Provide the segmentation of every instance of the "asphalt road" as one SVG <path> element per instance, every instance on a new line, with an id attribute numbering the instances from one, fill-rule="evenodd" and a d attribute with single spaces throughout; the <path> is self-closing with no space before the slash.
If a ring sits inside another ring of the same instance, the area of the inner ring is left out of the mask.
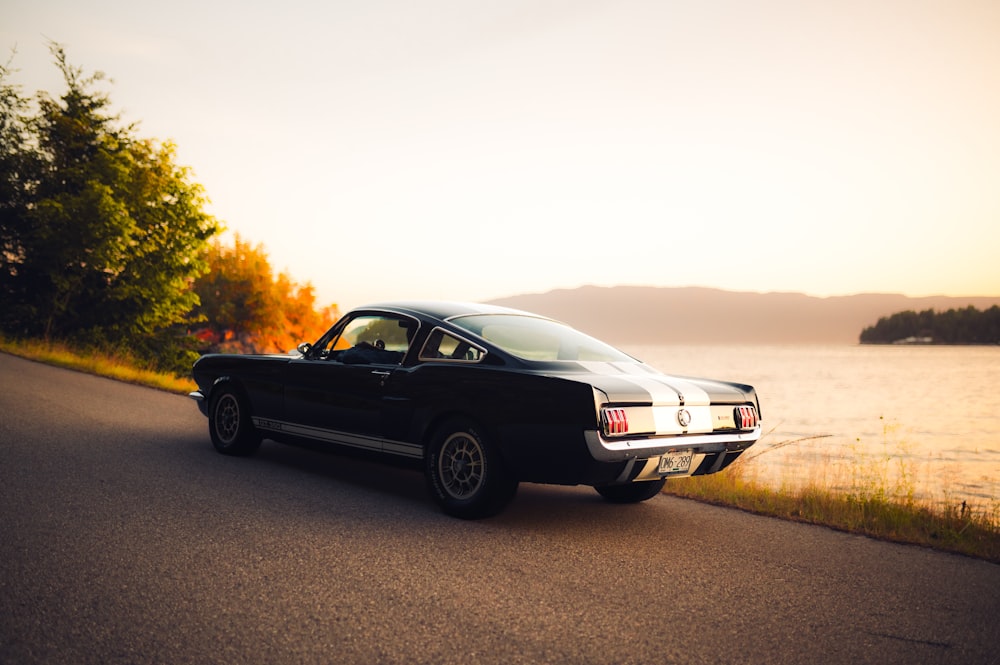
<path id="1" fill-rule="evenodd" d="M 638 506 L 607 505 L 590 489 L 524 485 L 509 510 L 493 520 L 465 522 L 442 516 L 427 497 L 421 476 L 414 472 L 265 442 L 258 457 L 229 459 L 212 451 L 205 419 L 187 398 L 71 372 L 0 354 L 0 663 L 852 663 L 1000 663 L 1000 569 L 997 565 L 661 496 Z"/>

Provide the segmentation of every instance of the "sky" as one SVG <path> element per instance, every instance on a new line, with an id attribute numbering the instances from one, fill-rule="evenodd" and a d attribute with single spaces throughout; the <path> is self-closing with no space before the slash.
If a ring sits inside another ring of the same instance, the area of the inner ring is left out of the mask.
<path id="1" fill-rule="evenodd" d="M 314 286 L 321 305 L 336 303 L 344 310 L 369 302 L 406 298 L 481 300 L 588 285 L 704 286 L 739 291 L 794 291 L 822 297 L 875 292 L 911 295 L 1000 296 L 1000 3 L 993 0 L 705 0 L 299 1 L 0 0 L 0 42 L 25 93 L 58 96 L 66 89 L 48 47 L 49 39 L 63 45 L 71 64 L 112 79 L 100 87 L 139 136 L 175 142 L 178 160 L 207 191 L 210 212 L 246 240 L 263 245 L 275 269 Z"/>

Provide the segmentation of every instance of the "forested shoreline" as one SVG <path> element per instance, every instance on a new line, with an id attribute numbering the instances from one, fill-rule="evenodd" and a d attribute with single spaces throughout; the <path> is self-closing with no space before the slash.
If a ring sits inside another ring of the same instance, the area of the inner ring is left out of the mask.
<path id="1" fill-rule="evenodd" d="M 865 328 L 860 335 L 860 343 L 865 344 L 924 344 L 975 345 L 1000 344 L 1000 307 L 994 306 L 986 310 L 980 310 L 972 306 L 960 309 L 952 309 L 942 312 L 933 310 L 900 312 L 879 319 L 875 325 Z"/>

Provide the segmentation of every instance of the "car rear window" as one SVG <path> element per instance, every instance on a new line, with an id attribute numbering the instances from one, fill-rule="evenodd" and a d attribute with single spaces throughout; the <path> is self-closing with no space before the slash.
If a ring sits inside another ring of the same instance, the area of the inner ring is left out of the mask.
<path id="1" fill-rule="evenodd" d="M 451 320 L 453 324 L 471 332 L 514 356 L 531 361 L 559 361 L 635 362 L 633 358 L 614 348 L 566 325 L 547 319 L 522 315 L 504 314 L 465 315 Z"/>

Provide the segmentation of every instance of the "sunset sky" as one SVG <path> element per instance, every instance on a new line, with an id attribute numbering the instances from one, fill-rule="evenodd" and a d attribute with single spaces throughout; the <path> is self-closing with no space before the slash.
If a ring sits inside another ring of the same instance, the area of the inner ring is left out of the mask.
<path id="1" fill-rule="evenodd" d="M 275 267 L 316 286 L 320 301 L 345 308 L 385 298 L 440 298 L 477 300 L 584 285 L 708 286 L 740 291 L 798 291 L 820 296 L 873 292 L 1000 296 L 1000 3 L 995 0 L 690 1 L 618 0 L 275 2 L 6 0 L 0 6 L 0 40 L 26 93 L 65 91 L 46 39 L 64 44 L 71 64 L 107 73 L 112 104 L 142 137 L 172 140 L 212 201 L 210 211 L 243 237 L 265 246 Z"/>

